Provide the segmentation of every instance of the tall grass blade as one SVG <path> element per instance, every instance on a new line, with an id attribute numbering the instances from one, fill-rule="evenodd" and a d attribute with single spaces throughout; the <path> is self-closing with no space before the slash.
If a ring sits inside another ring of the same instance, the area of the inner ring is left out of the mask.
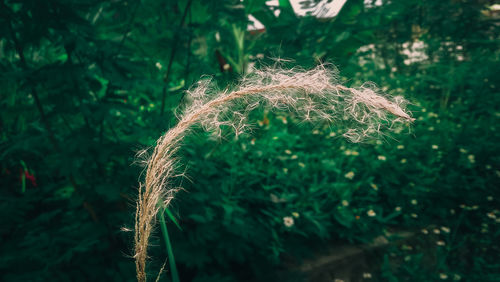
<path id="1" fill-rule="evenodd" d="M 166 211 L 170 218 L 171 213 L 166 208 L 162 208 L 161 212 L 159 213 L 161 230 L 162 230 L 163 236 L 165 243 L 168 257 L 169 265 L 171 273 L 172 282 L 180 282 L 179 276 L 178 273 L 176 266 L 174 255 L 172 250 L 172 246 L 170 241 L 168 232 L 166 224 L 165 216 L 164 215 Z M 177 222 L 176 225 L 178 225 Z"/>

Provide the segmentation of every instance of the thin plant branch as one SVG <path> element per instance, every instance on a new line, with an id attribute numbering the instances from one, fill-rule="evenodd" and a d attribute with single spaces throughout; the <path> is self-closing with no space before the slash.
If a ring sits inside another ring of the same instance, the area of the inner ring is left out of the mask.
<path id="1" fill-rule="evenodd" d="M 174 37 L 168 65 L 167 68 L 166 73 L 164 77 L 164 85 L 162 91 L 162 98 L 161 102 L 160 115 L 163 116 L 165 108 L 165 103 L 168 85 L 169 79 L 170 81 L 170 76 L 174 58 L 177 51 L 177 43 L 179 40 L 179 36 L 180 32 L 179 31 L 183 26 L 185 22 L 186 18 L 192 2 L 192 0 L 189 0 L 187 3 L 182 16 L 179 26 L 179 30 L 176 32 Z"/>

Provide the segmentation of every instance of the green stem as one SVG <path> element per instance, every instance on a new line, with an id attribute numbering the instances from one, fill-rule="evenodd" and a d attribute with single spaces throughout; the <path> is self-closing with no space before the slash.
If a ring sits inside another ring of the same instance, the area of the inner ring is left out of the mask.
<path id="1" fill-rule="evenodd" d="M 173 252 L 172 249 L 167 228 L 164 214 L 166 209 L 162 207 L 160 214 L 159 213 L 160 219 L 160 223 L 161 229 L 163 234 L 167 252 L 169 263 L 171 273 L 171 277 L 173 282 L 178 282 L 180 281 L 177 270 Z"/>
<path id="2" fill-rule="evenodd" d="M 179 41 L 180 31 L 183 27 L 186 18 L 192 2 L 192 0 L 189 0 L 187 3 L 183 13 L 179 27 L 179 28 L 175 34 L 174 33 L 174 38 L 172 46 L 168 65 L 166 73 L 164 77 L 164 84 L 162 92 L 162 98 L 161 103 L 160 116 L 164 116 L 163 115 L 165 108 L 165 103 L 167 90 L 171 72 L 172 68 L 173 61 L 177 50 L 177 42 Z"/>

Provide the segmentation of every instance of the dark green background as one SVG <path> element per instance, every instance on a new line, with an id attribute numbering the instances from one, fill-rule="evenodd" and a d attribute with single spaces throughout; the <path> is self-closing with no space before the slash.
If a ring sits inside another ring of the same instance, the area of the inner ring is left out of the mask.
<path id="1" fill-rule="evenodd" d="M 231 133 L 218 141 L 198 129 L 186 139 L 181 153 L 190 181 L 177 179 L 185 187 L 169 207 L 183 230 L 168 222 L 181 281 L 268 281 L 290 271 L 283 265 L 297 264 L 328 244 L 363 244 L 380 235 L 398 230 L 415 231 L 419 236 L 414 244 L 388 248 L 370 262 L 374 281 L 440 281 L 446 276 L 446 280 L 500 281 L 500 233 L 499 90 L 500 84 L 499 11 L 490 8 L 494 1 L 428 0 L 383 1 L 381 5 L 367 5 L 357 0 L 348 0 L 336 18 L 296 17 L 288 1 L 279 1 L 279 7 L 270 8 L 261 0 L 246 1 L 156 0 L 129 1 L 55 0 L 0 1 L 0 281 L 132 281 L 136 278 L 132 255 L 133 234 L 119 229 L 133 227 L 136 192 L 142 169 L 135 156 L 137 151 L 154 145 L 157 138 L 176 123 L 175 110 L 186 103 L 183 92 L 203 75 L 212 75 L 222 88 L 235 82 L 248 67 L 273 64 L 272 58 L 294 59 L 290 66 L 312 67 L 321 62 L 334 63 L 340 70 L 340 81 L 350 87 L 372 80 L 389 94 L 406 96 L 416 122 L 405 130 L 360 144 L 350 144 L 341 138 L 343 128 L 325 124 L 304 125 L 291 114 L 258 110 L 251 116 L 256 130 L 235 140 Z M 156 232 L 152 244 L 149 276 L 152 280 L 166 258 L 160 232 Z M 411 61 L 406 52 L 413 41 L 424 48 L 421 60 Z M 265 31 L 246 31 L 249 13 L 266 25 Z M 283 217 L 294 217 L 294 226 L 285 227 Z M 280 8 L 279 18 L 271 11 Z"/>

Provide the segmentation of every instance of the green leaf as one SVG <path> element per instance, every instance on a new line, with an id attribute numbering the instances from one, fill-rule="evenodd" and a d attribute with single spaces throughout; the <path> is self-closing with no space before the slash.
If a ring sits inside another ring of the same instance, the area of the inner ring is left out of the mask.
<path id="1" fill-rule="evenodd" d="M 167 214 L 167 215 L 177 227 L 178 229 L 182 231 L 182 229 L 177 220 L 170 210 L 167 208 L 166 207 L 165 211 Z"/>
<path id="2" fill-rule="evenodd" d="M 336 18 L 336 21 L 338 21 L 343 24 L 350 25 L 356 24 L 358 17 L 361 13 L 363 10 L 364 5 L 362 0 L 349 0 L 351 1 L 347 1 L 339 12 Z"/>
<path id="3" fill-rule="evenodd" d="M 252 14 L 260 10 L 267 8 L 266 4 L 265 4 L 267 0 L 244 0 L 243 3 L 245 7 L 245 12 L 247 15 Z"/>
<path id="4" fill-rule="evenodd" d="M 201 24 L 207 23 L 211 18 L 211 15 L 207 6 L 205 5 L 200 1 L 194 1 L 191 5 L 190 11 L 192 19 L 191 18 L 192 23 Z"/>
<path id="5" fill-rule="evenodd" d="M 336 36 L 334 41 L 337 43 L 341 41 L 345 40 L 350 37 L 351 33 L 349 31 L 345 31 Z"/>
<path id="6" fill-rule="evenodd" d="M 351 228 L 353 223 L 355 219 L 355 217 L 351 210 L 347 209 L 349 208 L 341 207 L 340 206 L 335 210 L 334 214 L 334 218 L 342 225 L 348 228 Z"/>
<path id="7" fill-rule="evenodd" d="M 267 6 L 263 8 L 252 13 L 253 16 L 263 24 L 266 28 L 267 29 L 273 28 L 273 24 L 277 22 L 276 18 L 272 11 L 267 7 Z"/>
<path id="8" fill-rule="evenodd" d="M 171 273 L 172 282 L 178 282 L 180 281 L 177 268 L 176 265 L 175 259 L 172 248 L 165 219 L 164 214 L 165 210 L 161 209 L 160 212 L 160 224 L 163 235 L 164 241 L 165 243 L 168 256 L 169 265 L 169 269 Z"/>

